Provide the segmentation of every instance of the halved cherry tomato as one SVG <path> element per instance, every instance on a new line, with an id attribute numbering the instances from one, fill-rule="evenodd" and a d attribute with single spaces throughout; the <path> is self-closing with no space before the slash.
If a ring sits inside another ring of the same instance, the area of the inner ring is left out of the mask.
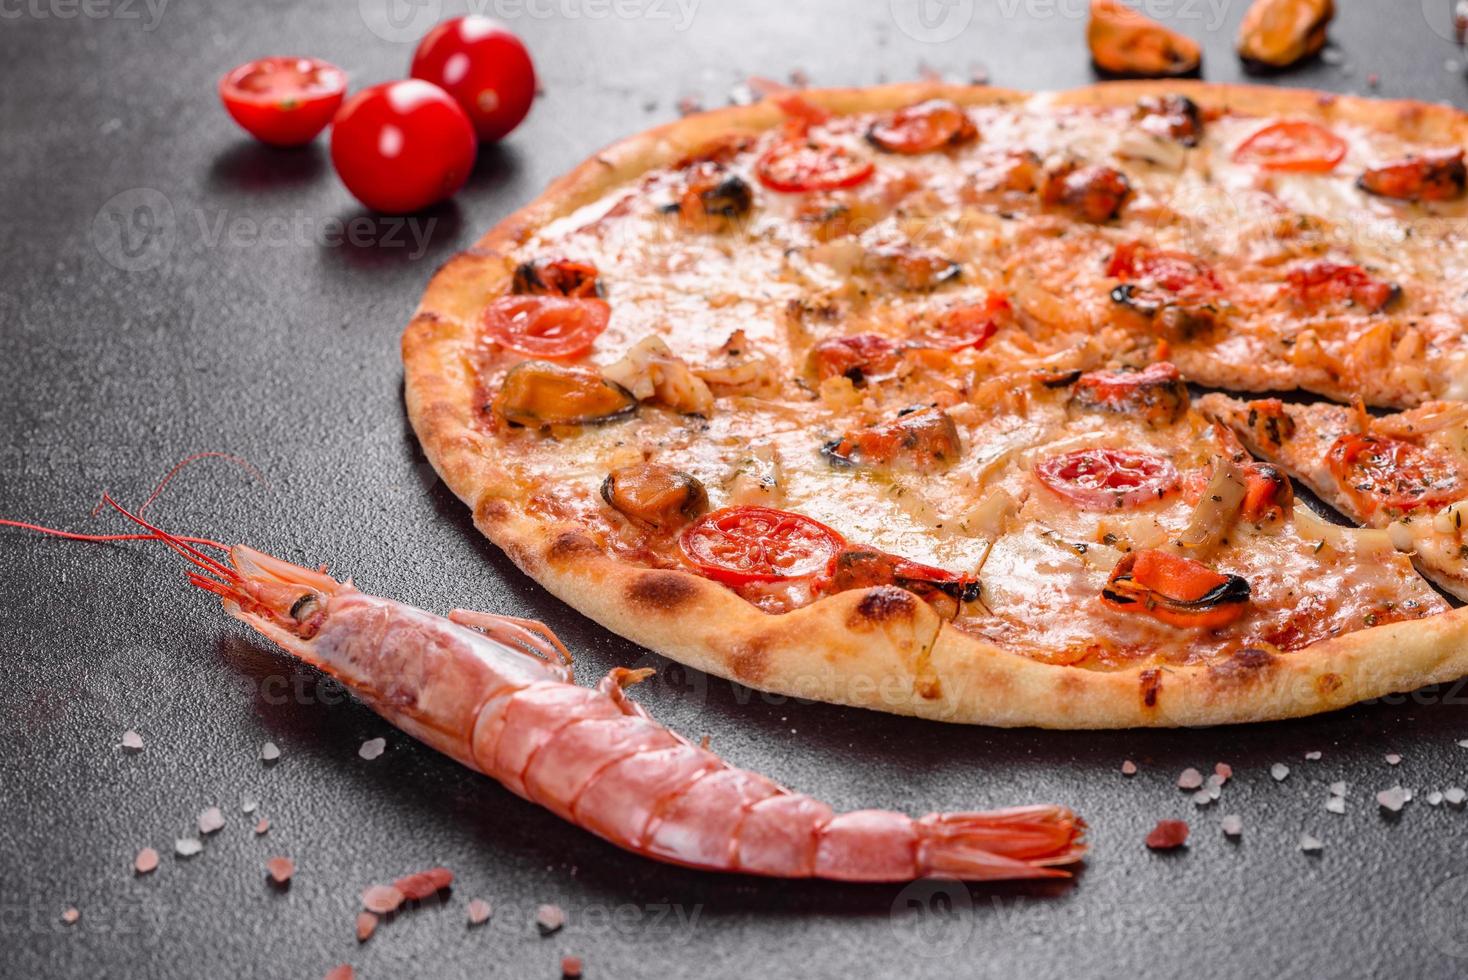
<path id="1" fill-rule="evenodd" d="M 1347 153 L 1347 142 L 1332 131 L 1315 123 L 1301 120 L 1287 120 L 1274 123 L 1259 130 L 1242 143 L 1233 154 L 1234 162 L 1252 164 L 1267 170 L 1322 173 L 1332 171 Z"/>
<path id="2" fill-rule="evenodd" d="M 1349 432 L 1338 438 L 1327 452 L 1327 461 L 1341 491 L 1355 502 L 1365 517 L 1380 508 L 1396 511 L 1409 511 L 1441 507 L 1463 496 L 1464 490 L 1459 475 L 1449 460 L 1420 446 L 1400 440 Z"/>
<path id="3" fill-rule="evenodd" d="M 376 85 L 356 93 L 336 114 L 331 137 L 331 155 L 334 166 L 349 191 L 370 209 L 391 213 L 405 213 L 421 209 L 453 195 L 466 181 L 477 153 L 473 127 L 461 106 L 440 87 L 417 78 Z"/>
<path id="4" fill-rule="evenodd" d="M 440 22 L 423 38 L 415 52 L 410 71 L 411 77 L 428 81 L 448 91 L 468 115 L 480 140 L 488 141 L 503 139 L 527 116 L 536 93 L 536 76 L 530 55 L 521 40 L 500 23 L 488 17 L 471 15 Z"/>
<path id="5" fill-rule="evenodd" d="M 735 506 L 710 513 L 691 525 L 680 535 L 679 544 L 685 558 L 704 576 L 731 585 L 800 578 L 825 572 L 834 556 L 844 548 L 845 540 L 838 532 L 812 519 L 794 513 L 758 506 Z"/>
<path id="6" fill-rule="evenodd" d="M 978 136 L 978 129 L 962 108 L 948 100 L 934 99 L 901 109 L 873 124 L 867 132 L 867 140 L 885 152 L 913 155 L 970 142 Z"/>
<path id="7" fill-rule="evenodd" d="M 1120 611 L 1140 613 L 1179 628 L 1219 628 L 1243 616 L 1251 596 L 1251 588 L 1247 580 L 1237 575 L 1219 573 L 1194 560 L 1158 550 L 1144 550 L 1126 554 L 1117 564 L 1101 594 L 1103 604 Z"/>
<path id="8" fill-rule="evenodd" d="M 950 309 L 942 314 L 933 328 L 916 342 L 921 345 L 948 351 L 958 351 L 971 348 L 981 350 L 1012 313 L 1012 308 L 1006 297 L 997 292 L 989 295 L 983 303 L 967 305 Z"/>
<path id="9" fill-rule="evenodd" d="M 1286 274 L 1286 286 L 1291 296 L 1304 306 L 1315 308 L 1348 305 L 1362 308 L 1368 313 L 1375 313 L 1384 309 L 1400 296 L 1401 288 L 1396 284 L 1373 276 L 1357 265 L 1339 263 L 1326 260 L 1314 260 L 1295 267 Z"/>
<path id="10" fill-rule="evenodd" d="M 325 128 L 343 101 L 347 83 L 346 74 L 336 66 L 318 59 L 295 57 L 267 57 L 238 66 L 223 77 L 219 84 L 219 94 L 230 116 L 256 139 L 277 146 L 298 146 L 310 142 Z"/>
<path id="11" fill-rule="evenodd" d="M 1179 479 L 1177 470 L 1169 460 L 1157 454 L 1139 451 L 1098 448 L 1079 450 L 1045 459 L 1035 467 L 1035 474 L 1046 487 L 1087 509 L 1112 510 L 1137 506 L 1162 499 L 1178 487 Z"/>
<path id="12" fill-rule="evenodd" d="M 756 164 L 756 175 L 767 188 L 784 193 L 832 190 L 856 186 L 870 178 L 875 170 L 874 162 L 861 158 L 843 146 L 803 139 L 782 140 L 766 152 Z"/>
<path id="13" fill-rule="evenodd" d="M 585 353 L 608 325 L 610 306 L 601 299 L 545 295 L 511 295 L 491 301 L 482 316 L 485 335 L 506 347 L 534 357 L 563 358 Z"/>

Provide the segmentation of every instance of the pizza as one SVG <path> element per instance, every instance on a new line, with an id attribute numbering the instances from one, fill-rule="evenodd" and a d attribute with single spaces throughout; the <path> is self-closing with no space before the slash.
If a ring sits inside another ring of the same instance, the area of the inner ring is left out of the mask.
<path id="1" fill-rule="evenodd" d="M 1468 614 L 1434 586 L 1463 597 L 1464 399 L 1468 399 L 1468 240 L 1464 193 L 1468 116 L 1445 107 L 1171 81 L 1109 84 L 1044 95 L 928 84 L 778 94 L 758 104 L 691 116 L 602 150 L 437 272 L 403 338 L 408 415 L 429 459 L 484 532 L 534 580 L 612 630 L 687 665 L 767 691 L 958 722 L 1074 728 L 1216 724 L 1304 715 L 1468 674 Z M 1264 445 L 1245 405 L 1197 386 L 1238 394 L 1295 392 L 1299 405 L 1269 401 L 1294 441 Z M 1343 526 L 1296 500 L 1291 475 L 1304 481 L 1362 527 Z M 1335 443 L 1348 435 L 1376 442 L 1335 452 Z"/>

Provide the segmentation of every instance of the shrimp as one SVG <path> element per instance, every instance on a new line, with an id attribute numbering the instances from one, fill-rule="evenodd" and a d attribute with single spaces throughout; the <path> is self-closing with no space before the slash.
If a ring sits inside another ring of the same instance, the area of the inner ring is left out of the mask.
<path id="1" fill-rule="evenodd" d="M 729 763 L 654 721 L 626 692 L 654 671 L 613 668 L 594 689 L 572 683 L 571 654 L 550 629 L 540 622 L 458 609 L 444 617 L 359 591 L 353 584 L 240 545 L 229 547 L 169 534 L 104 498 L 148 533 L 85 538 L 156 538 L 195 564 L 188 581 L 220 597 L 224 610 L 293 656 L 331 676 L 394 726 L 552 813 L 633 853 L 688 868 L 786 878 L 817 878 L 857 882 L 903 882 L 932 875 L 974 880 L 1066 877 L 1085 852 L 1084 822 L 1064 807 L 1039 804 L 985 812 L 934 813 L 917 819 L 896 812 L 869 810 L 837 813 L 828 805 Z M 205 553 L 204 546 L 222 547 L 227 559 Z"/>

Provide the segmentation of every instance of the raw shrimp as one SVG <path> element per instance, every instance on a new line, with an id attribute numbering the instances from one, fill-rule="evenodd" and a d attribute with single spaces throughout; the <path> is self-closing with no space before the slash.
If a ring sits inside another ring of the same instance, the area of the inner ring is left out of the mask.
<path id="1" fill-rule="evenodd" d="M 215 543 L 170 535 L 105 498 L 146 531 L 147 535 L 87 536 L 93 539 L 153 537 L 197 565 L 190 582 L 221 597 L 225 610 L 297 658 L 334 677 L 391 724 L 539 805 L 625 849 L 657 860 L 693 868 L 777 877 L 896 883 L 931 875 L 977 880 L 1064 877 L 1085 851 L 1083 822 L 1066 808 L 1042 804 L 984 812 L 935 813 L 916 819 L 890 811 L 863 810 L 838 814 L 828 805 L 726 762 L 652 720 L 625 692 L 653 671 L 615 668 L 593 689 L 572 684 L 569 651 L 543 623 L 458 609 L 444 617 L 358 591 L 353 585 L 240 545 L 227 548 L 228 562 L 200 550 Z"/>

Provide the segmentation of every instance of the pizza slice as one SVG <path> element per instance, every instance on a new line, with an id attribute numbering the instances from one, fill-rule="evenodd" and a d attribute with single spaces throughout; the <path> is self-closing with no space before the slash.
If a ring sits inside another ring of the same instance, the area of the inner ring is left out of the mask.
<path id="1" fill-rule="evenodd" d="M 1411 555 L 1421 571 L 1448 592 L 1468 602 L 1468 402 L 1433 402 L 1401 413 L 1377 417 L 1357 408 L 1326 404 L 1286 404 L 1275 398 L 1244 401 L 1211 393 L 1200 400 L 1199 408 L 1209 417 L 1229 427 L 1255 455 L 1279 465 L 1354 522 L 1383 530 L 1395 548 Z"/>

